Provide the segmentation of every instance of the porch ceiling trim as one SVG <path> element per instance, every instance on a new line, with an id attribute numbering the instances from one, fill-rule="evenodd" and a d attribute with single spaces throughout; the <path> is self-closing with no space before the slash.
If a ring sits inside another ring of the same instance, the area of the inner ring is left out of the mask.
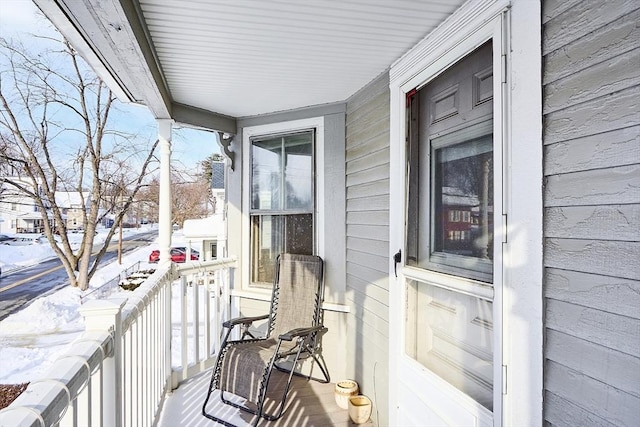
<path id="1" fill-rule="evenodd" d="M 235 134 L 237 130 L 236 118 L 211 112 L 206 110 L 183 104 L 171 102 L 171 110 L 173 119 L 177 122 L 192 126 L 219 131 L 230 134 Z"/>

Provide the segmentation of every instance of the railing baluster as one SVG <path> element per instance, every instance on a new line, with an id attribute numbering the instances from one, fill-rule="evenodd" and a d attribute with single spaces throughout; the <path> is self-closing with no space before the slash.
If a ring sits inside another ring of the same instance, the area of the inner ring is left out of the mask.
<path id="1" fill-rule="evenodd" d="M 211 343 L 211 294 L 209 287 L 209 282 L 212 276 L 206 274 L 203 279 L 202 288 L 204 296 L 203 299 L 203 314 L 204 318 L 203 325 L 203 332 L 204 340 L 203 338 L 204 356 L 200 362 L 200 369 L 205 369 L 205 362 L 210 357 L 212 352 Z"/>
<path id="2" fill-rule="evenodd" d="M 192 312 L 193 320 L 193 334 L 194 364 L 199 364 L 200 358 L 200 309 L 199 298 L 200 294 L 199 290 L 199 286 L 197 282 L 197 277 L 194 273 L 192 276 L 192 290 L 191 288 L 192 296 L 192 302 L 193 308 Z"/>
<path id="3" fill-rule="evenodd" d="M 181 287 L 181 354 L 181 362 L 182 374 L 180 378 L 180 381 L 184 380 L 187 376 L 188 366 L 188 334 L 187 295 L 187 275 L 181 277 L 180 285 Z"/>

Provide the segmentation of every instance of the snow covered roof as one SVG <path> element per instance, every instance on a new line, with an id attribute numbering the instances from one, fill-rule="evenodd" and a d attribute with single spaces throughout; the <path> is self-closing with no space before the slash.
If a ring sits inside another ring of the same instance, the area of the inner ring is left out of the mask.
<path id="1" fill-rule="evenodd" d="M 82 205 L 82 200 L 84 197 L 85 205 L 90 202 L 90 192 L 84 192 L 80 193 L 76 192 L 55 192 L 55 198 L 56 204 L 61 208 L 80 208 Z"/>
<path id="2" fill-rule="evenodd" d="M 224 236 L 224 219 L 222 214 L 216 214 L 209 217 L 200 219 L 189 219 L 184 222 L 183 229 L 183 234 L 185 238 L 190 239 L 198 238 L 203 239 L 218 239 Z"/>

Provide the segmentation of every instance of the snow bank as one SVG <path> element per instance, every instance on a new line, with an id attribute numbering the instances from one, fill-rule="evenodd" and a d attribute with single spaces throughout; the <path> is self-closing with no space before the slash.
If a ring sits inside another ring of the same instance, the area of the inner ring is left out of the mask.
<path id="1" fill-rule="evenodd" d="M 150 251 L 149 247 L 141 247 L 123 257 L 122 266 L 115 261 L 101 267 L 92 279 L 88 291 L 83 291 L 69 286 L 48 295 L 38 298 L 22 310 L 11 315 L 0 321 L 0 384 L 15 384 L 33 381 L 38 378 L 50 368 L 54 361 L 66 352 L 69 346 L 84 330 L 84 322 L 78 311 L 83 296 L 90 298 L 92 292 L 130 266 L 138 262 L 146 263 Z M 48 244 L 33 244 L 25 246 L 10 246 L 0 245 L 0 265 L 4 274 L 10 270 L 36 264 L 55 255 Z M 149 231 L 149 229 L 130 230 L 127 234 Z M 73 235 L 72 239 L 77 244 L 81 239 L 81 235 Z M 96 243 L 104 241 L 104 234 L 96 236 Z"/>

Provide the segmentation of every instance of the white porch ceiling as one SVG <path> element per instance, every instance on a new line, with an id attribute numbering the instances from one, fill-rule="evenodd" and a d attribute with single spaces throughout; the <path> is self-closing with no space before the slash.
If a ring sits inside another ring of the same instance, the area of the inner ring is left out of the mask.
<path id="1" fill-rule="evenodd" d="M 140 6 L 171 95 L 176 102 L 237 117 L 254 115 L 306 106 L 343 101 L 386 69 L 398 58 L 456 9 L 459 1 L 344 1 L 326 0 L 303 2 L 298 0 L 268 1 L 260 0 L 218 1 L 142 0 Z"/>
<path id="2" fill-rule="evenodd" d="M 34 0 L 89 61 L 103 78 L 131 100 L 147 104 L 158 118 L 169 115 L 177 110 L 176 103 L 203 112 L 236 118 L 344 101 L 381 73 L 444 20 L 461 4 L 462 0 L 318 0 L 311 2 L 292 0 L 269 1 L 256 0 Z"/>

